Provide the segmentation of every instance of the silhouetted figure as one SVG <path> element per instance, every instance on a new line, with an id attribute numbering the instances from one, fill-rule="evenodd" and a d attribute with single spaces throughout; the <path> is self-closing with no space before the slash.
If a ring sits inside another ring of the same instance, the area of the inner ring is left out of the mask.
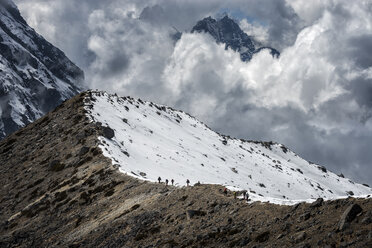
<path id="1" fill-rule="evenodd" d="M 172 187 L 174 184 L 174 179 L 171 179 Z"/>
<path id="2" fill-rule="evenodd" d="M 189 179 L 188 178 L 186 181 L 187 185 L 188 187 L 190 183 Z"/>
<path id="3" fill-rule="evenodd" d="M 226 196 L 227 194 L 227 188 L 224 188 L 223 194 L 224 193 Z"/>
<path id="4" fill-rule="evenodd" d="M 159 175 L 158 180 L 159 184 L 161 181 L 161 177 Z"/>
<path id="5" fill-rule="evenodd" d="M 165 180 L 166 186 L 168 186 L 168 181 L 169 183 L 168 179 Z"/>

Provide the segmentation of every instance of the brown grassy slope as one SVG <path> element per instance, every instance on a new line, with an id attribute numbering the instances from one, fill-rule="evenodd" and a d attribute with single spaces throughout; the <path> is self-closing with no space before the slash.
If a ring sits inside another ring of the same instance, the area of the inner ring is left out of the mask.
<path id="1" fill-rule="evenodd" d="M 117 171 L 101 153 L 97 137 L 102 131 L 100 126 L 89 122 L 85 117 L 84 102 L 89 103 L 89 93 L 82 93 L 63 104 L 54 111 L 10 136 L 0 143 L 0 169 L 2 186 L 0 192 L 0 247 L 327 247 L 371 247 L 372 225 L 372 199 L 349 199 L 326 202 L 318 207 L 311 207 L 309 203 L 296 206 L 281 206 L 264 203 L 247 204 L 234 198 L 232 194 L 223 195 L 221 186 L 211 185 L 178 188 L 136 180 Z M 354 202 L 359 204 L 363 210 L 351 223 L 349 227 L 342 231 L 336 231 L 341 216 L 347 207 Z M 194 217 L 188 218 L 186 210 L 194 210 Z"/>

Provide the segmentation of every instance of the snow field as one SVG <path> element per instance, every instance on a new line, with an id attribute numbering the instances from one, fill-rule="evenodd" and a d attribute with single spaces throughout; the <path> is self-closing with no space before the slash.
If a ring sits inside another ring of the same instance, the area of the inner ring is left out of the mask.
<path id="1" fill-rule="evenodd" d="M 128 97 L 120 97 L 101 92 L 91 92 L 93 108 L 89 110 L 92 121 L 101 122 L 103 126 L 108 126 L 115 131 L 115 136 L 111 139 L 100 137 L 102 153 L 111 159 L 113 163 L 118 166 L 120 171 L 136 178 L 156 182 L 159 175 L 163 181 L 174 179 L 176 186 L 185 186 L 187 178 L 193 184 L 198 182 L 223 185 L 236 190 L 247 190 L 252 200 L 268 201 L 279 204 L 294 204 L 300 201 L 311 201 L 319 197 L 330 199 L 345 197 L 352 191 L 355 196 L 364 196 L 372 193 L 371 188 L 352 182 L 348 179 L 340 177 L 318 165 L 312 164 L 299 157 L 281 144 L 246 141 L 231 138 L 218 134 L 196 119 L 185 113 L 168 107 Z"/>

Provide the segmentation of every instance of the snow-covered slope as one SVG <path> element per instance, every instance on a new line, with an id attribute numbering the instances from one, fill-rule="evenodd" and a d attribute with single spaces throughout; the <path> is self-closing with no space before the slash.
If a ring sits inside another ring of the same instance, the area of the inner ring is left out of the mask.
<path id="1" fill-rule="evenodd" d="M 360 195 L 372 194 L 371 188 L 353 182 L 346 178 L 340 177 L 321 166 L 307 162 L 282 145 L 270 142 L 257 142 L 234 139 L 218 134 L 193 117 L 181 111 L 177 111 L 171 108 L 129 97 L 120 97 L 100 92 L 90 92 L 91 103 L 86 105 L 89 115 L 93 121 L 99 122 L 115 131 L 112 139 L 101 137 L 101 147 L 105 155 L 124 172 L 132 176 L 145 180 L 156 181 L 159 176 L 164 180 L 175 180 L 176 185 L 185 185 L 188 178 L 192 184 L 198 182 L 205 183 L 220 184 L 235 188 L 248 190 L 252 199 L 257 200 L 267 200 L 277 203 L 293 203 L 297 200 L 303 200 L 320 197 L 327 198 L 335 198 L 349 194 Z"/>
<path id="2" fill-rule="evenodd" d="M 278 57 L 280 54 L 276 49 L 269 47 L 262 46 L 258 41 L 257 43 L 254 39 L 243 32 L 237 23 L 226 15 L 222 19 L 216 20 L 211 17 L 208 17 L 201 20 L 193 27 L 191 32 L 204 32 L 209 34 L 215 39 L 217 43 L 224 43 L 226 48 L 229 48 L 240 53 L 241 61 L 249 61 L 255 53 L 262 51 L 264 49 L 268 49 L 273 56 Z"/>
<path id="3" fill-rule="evenodd" d="M 80 91 L 81 83 L 84 77 L 83 72 L 66 57 L 64 53 L 52 45 L 48 42 L 31 28 L 27 24 L 20 14 L 15 4 L 10 0 L 0 0 L 0 139 L 40 117 L 47 112 L 53 109 L 64 100 L 71 97 Z"/>

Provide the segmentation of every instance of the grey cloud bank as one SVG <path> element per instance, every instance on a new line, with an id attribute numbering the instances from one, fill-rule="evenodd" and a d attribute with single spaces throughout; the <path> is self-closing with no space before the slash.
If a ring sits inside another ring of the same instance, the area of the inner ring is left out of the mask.
<path id="1" fill-rule="evenodd" d="M 101 89 L 151 100 L 185 110 L 196 116 L 217 131 L 241 138 L 277 141 L 286 145 L 307 159 L 324 165 L 337 173 L 342 173 L 360 182 L 372 184 L 371 152 L 372 142 L 372 61 L 370 57 L 372 50 L 372 3 L 367 1 L 306 1 L 302 0 L 286 1 L 230 1 L 226 4 L 219 1 L 129 1 L 111 0 L 107 1 L 39 0 L 17 0 L 16 3 L 29 24 L 50 41 L 66 52 L 68 56 L 85 70 L 88 87 Z M 176 44 L 172 37 L 176 28 L 181 31 L 189 30 L 200 19 L 220 12 L 222 10 L 238 10 L 248 17 L 240 21 L 242 28 L 265 43 L 282 51 L 278 60 L 265 51 L 258 54 L 248 63 L 242 63 L 238 54 L 215 43 L 209 35 L 184 33 Z"/>

